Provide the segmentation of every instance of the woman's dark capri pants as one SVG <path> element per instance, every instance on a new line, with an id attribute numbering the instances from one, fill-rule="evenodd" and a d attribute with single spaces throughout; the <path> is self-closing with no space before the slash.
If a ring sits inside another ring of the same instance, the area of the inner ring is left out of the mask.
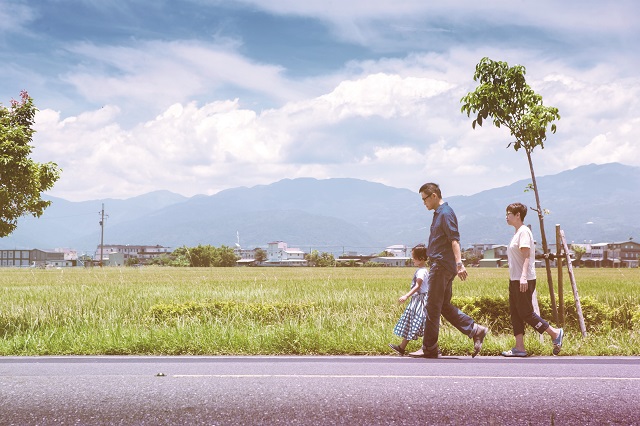
<path id="1" fill-rule="evenodd" d="M 509 286 L 509 298 L 511 321 L 513 329 L 514 335 L 524 334 L 525 327 L 525 323 L 530 325 L 541 334 L 549 327 L 549 323 L 536 314 L 533 309 L 532 296 L 536 286 L 536 279 L 528 281 L 528 288 L 526 292 L 520 292 L 520 280 L 511 280 Z"/>

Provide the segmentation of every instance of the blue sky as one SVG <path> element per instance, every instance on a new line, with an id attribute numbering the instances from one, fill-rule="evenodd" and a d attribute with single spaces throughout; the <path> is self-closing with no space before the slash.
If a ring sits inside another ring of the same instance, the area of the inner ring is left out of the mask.
<path id="1" fill-rule="evenodd" d="M 530 177 L 525 154 L 506 147 L 512 140 L 506 130 L 486 126 L 472 131 L 471 120 L 460 112 L 460 98 L 474 88 L 473 69 L 483 56 L 527 67 L 527 82 L 543 96 L 545 104 L 559 108 L 558 132 L 534 152 L 534 167 L 540 176 L 592 163 L 618 162 L 640 167 L 640 78 L 637 73 L 640 66 L 640 3 L 633 1 L 526 1 L 447 2 L 419 0 L 393 1 L 239 0 L 0 0 L 0 102 L 5 106 L 24 89 L 34 98 L 37 108 L 34 159 L 57 162 L 63 169 L 62 178 L 49 194 L 75 201 L 104 198 L 127 198 L 162 188 L 185 195 L 212 194 L 230 187 L 259 185 L 295 177 L 352 177 L 415 190 L 425 181 L 439 182 L 445 196 L 471 194 Z"/>

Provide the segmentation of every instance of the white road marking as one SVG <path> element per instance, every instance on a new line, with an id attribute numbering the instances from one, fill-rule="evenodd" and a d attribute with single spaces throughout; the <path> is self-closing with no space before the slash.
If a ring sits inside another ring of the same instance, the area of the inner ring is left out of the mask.
<path id="1" fill-rule="evenodd" d="M 385 378 L 396 379 L 462 379 L 503 380 L 528 380 L 532 381 L 537 380 L 600 380 L 623 381 L 640 381 L 640 377 L 602 377 L 598 376 L 588 377 L 584 376 L 576 377 L 567 376 L 561 377 L 541 377 L 501 376 L 454 376 L 448 375 L 444 376 L 404 375 L 337 375 L 333 374 L 327 375 L 318 375 L 302 374 L 298 375 L 292 374 L 196 374 L 192 375 L 186 374 L 171 375 L 175 378 L 376 378 L 387 379 Z"/>

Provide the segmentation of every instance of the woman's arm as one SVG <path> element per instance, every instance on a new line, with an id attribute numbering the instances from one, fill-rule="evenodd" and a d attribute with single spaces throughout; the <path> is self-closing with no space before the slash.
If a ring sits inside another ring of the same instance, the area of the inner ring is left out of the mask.
<path id="1" fill-rule="evenodd" d="M 524 261 L 520 279 L 520 292 L 526 292 L 528 288 L 527 272 L 530 266 L 530 247 L 520 247 L 521 252 L 524 257 Z"/>

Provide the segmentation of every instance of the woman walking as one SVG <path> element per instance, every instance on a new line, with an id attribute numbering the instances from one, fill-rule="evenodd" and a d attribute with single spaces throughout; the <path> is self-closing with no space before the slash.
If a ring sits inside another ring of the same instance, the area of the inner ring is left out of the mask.
<path id="1" fill-rule="evenodd" d="M 540 334 L 546 332 L 552 338 L 553 346 L 553 355 L 558 355 L 562 347 L 564 335 L 563 328 L 555 328 L 533 311 L 532 296 L 536 286 L 535 255 L 535 244 L 531 230 L 522 224 L 527 213 L 527 206 L 520 203 L 513 203 L 506 207 L 506 218 L 507 224 L 515 228 L 515 233 L 507 249 L 510 280 L 509 287 L 509 300 L 511 320 L 516 343 L 514 348 L 501 353 L 506 357 L 527 357 L 527 353 L 524 344 L 524 337 L 525 323 L 529 324 Z"/>

